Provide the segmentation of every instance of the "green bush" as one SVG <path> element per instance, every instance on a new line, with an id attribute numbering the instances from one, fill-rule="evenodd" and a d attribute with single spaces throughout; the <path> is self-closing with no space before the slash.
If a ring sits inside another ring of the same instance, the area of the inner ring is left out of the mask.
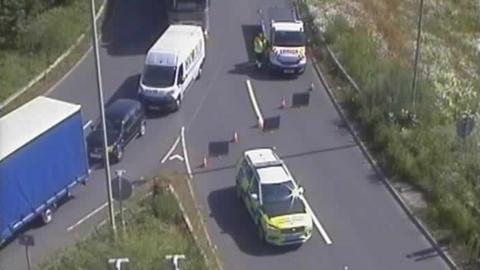
<path id="1" fill-rule="evenodd" d="M 186 254 L 186 260 L 181 260 L 181 269 L 189 270 L 207 270 L 206 265 L 202 255 L 194 240 L 184 226 L 178 224 L 179 209 L 174 196 L 166 190 L 161 190 L 152 198 L 148 198 L 144 203 L 140 204 L 140 210 L 131 214 L 126 214 L 127 225 L 125 233 L 120 233 L 116 241 L 112 240 L 110 232 L 105 226 L 86 239 L 77 243 L 75 247 L 63 252 L 54 260 L 40 267 L 41 270 L 59 270 L 68 269 L 72 270 L 91 269 L 106 269 L 108 258 L 126 257 L 130 259 L 129 269 L 156 270 L 171 269 L 171 262 L 165 259 L 166 254 Z"/>
<path id="2" fill-rule="evenodd" d="M 473 212 L 474 207 L 480 208 L 478 185 L 480 170 L 477 151 L 470 151 L 464 155 L 455 134 L 455 124 L 439 116 L 433 84 L 425 79 L 419 81 L 415 98 L 411 90 L 411 68 L 395 60 L 380 54 L 379 45 L 369 37 L 368 30 L 361 26 L 350 28 L 345 20 L 340 17 L 333 20 L 328 26 L 325 37 L 350 75 L 360 87 L 361 92 L 346 91 L 346 98 L 350 114 L 361 123 L 364 137 L 377 155 L 378 159 L 391 177 L 403 181 L 407 181 L 424 191 L 433 204 L 429 215 L 436 228 L 445 228 L 450 230 L 457 241 L 464 242 L 479 234 L 480 230 L 478 226 L 479 216 Z M 475 149 L 476 145 L 471 145 L 470 149 Z M 413 109 L 413 97 L 416 103 Z"/>
<path id="3" fill-rule="evenodd" d="M 66 1 L 57 1 L 53 8 L 49 6 L 43 6 L 35 5 L 36 11 L 29 10 L 29 14 L 35 14 L 22 21 L 15 31 L 11 39 L 16 39 L 14 43 L 8 45 L 8 50 L 0 46 L 0 84 L 0 101 L 2 101 L 24 86 L 35 77 L 71 46 L 83 32 L 87 31 L 90 20 L 89 14 L 89 1 L 68 0 Z"/>

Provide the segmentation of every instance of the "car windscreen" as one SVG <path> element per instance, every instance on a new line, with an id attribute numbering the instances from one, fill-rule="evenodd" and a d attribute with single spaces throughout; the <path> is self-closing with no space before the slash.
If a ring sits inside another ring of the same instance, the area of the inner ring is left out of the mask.
<path id="1" fill-rule="evenodd" d="M 294 190 L 294 185 L 292 181 L 286 181 L 286 182 L 271 184 L 263 184 L 261 185 L 262 199 L 264 203 L 277 202 L 287 200 L 291 197 L 292 193 L 293 188 Z"/>
<path id="2" fill-rule="evenodd" d="M 172 10 L 180 12 L 189 12 L 198 11 L 202 10 L 205 5 L 205 0 L 176 0 L 175 2 L 174 0 L 174 5 L 172 6 Z"/>
<path id="3" fill-rule="evenodd" d="M 289 31 L 275 31 L 274 34 L 273 40 L 273 44 L 274 46 L 285 47 L 297 47 L 304 46 L 305 44 L 305 35 L 303 32 Z"/>
<path id="4" fill-rule="evenodd" d="M 143 72 L 142 82 L 145 86 L 150 87 L 155 87 L 160 88 L 169 87 L 174 84 L 176 72 L 176 68 L 171 66 L 146 65 Z"/>
<path id="5" fill-rule="evenodd" d="M 117 118 L 112 118 L 114 117 L 109 118 L 107 117 L 105 122 L 107 130 L 113 131 L 117 131 L 121 130 L 122 124 L 122 120 Z"/>

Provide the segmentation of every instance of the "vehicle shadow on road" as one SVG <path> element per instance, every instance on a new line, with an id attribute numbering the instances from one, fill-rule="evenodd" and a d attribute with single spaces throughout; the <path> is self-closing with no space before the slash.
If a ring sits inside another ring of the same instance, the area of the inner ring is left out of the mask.
<path id="1" fill-rule="evenodd" d="M 125 79 L 121 85 L 116 89 L 114 93 L 108 100 L 106 104 L 107 106 L 113 102 L 119 99 L 125 98 L 132 99 L 138 99 L 138 88 L 139 84 L 140 74 L 135 74 Z"/>
<path id="2" fill-rule="evenodd" d="M 257 230 L 244 206 L 236 196 L 235 187 L 234 186 L 214 191 L 208 196 L 208 201 L 211 212 L 211 216 L 219 226 L 224 234 L 227 234 L 231 236 L 241 251 L 251 255 L 258 256 L 279 255 L 297 250 L 300 246 L 296 245 L 292 246 L 278 247 L 269 245 L 261 242 L 256 233 Z"/>
<path id="3" fill-rule="evenodd" d="M 145 54 L 148 49 L 168 27 L 166 14 L 165 1 L 151 0 L 134 1 L 128 0 L 109 0 L 108 3 L 104 22 L 101 29 L 102 35 L 102 46 L 106 47 L 109 55 L 130 55 Z"/>

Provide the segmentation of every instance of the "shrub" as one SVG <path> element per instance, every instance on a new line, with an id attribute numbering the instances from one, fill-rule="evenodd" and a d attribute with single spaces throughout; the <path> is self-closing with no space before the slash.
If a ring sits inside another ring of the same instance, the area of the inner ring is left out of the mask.
<path id="1" fill-rule="evenodd" d="M 11 41 L 8 45 L 2 46 L 2 38 L 0 38 L 0 78 L 0 100 L 4 100 L 13 93 L 24 86 L 50 64 L 68 48 L 72 45 L 81 34 L 88 29 L 87 27 L 90 21 L 88 10 L 89 5 L 88 1 L 70 0 L 63 1 L 54 1 L 53 8 L 52 5 L 41 5 L 36 2 L 46 2 L 44 1 L 27 1 L 36 4 L 32 6 L 35 10 L 28 9 L 27 13 L 32 15 L 19 22 L 15 22 L 16 26 L 13 34 L 7 38 Z M 21 11 L 24 6 L 24 1 L 17 2 L 8 0 L 7 4 L 17 3 L 15 7 Z M 3 28 L 2 21 L 1 10 L 0 11 L 0 32 Z M 98 4 L 103 1 L 97 1 Z"/>
<path id="2" fill-rule="evenodd" d="M 454 125 L 439 112 L 433 84 L 429 80 L 419 79 L 415 97 L 411 89 L 411 69 L 401 63 L 380 54 L 378 44 L 370 38 L 367 29 L 360 27 L 350 28 L 345 19 L 335 18 L 329 25 L 325 34 L 326 39 L 336 51 L 340 61 L 362 90 L 358 93 L 353 91 L 346 91 L 346 97 L 349 111 L 362 125 L 365 137 L 387 170 L 387 174 L 403 181 L 407 181 L 423 190 L 428 199 L 434 202 L 430 212 L 430 218 L 437 226 L 451 230 L 456 241 L 467 242 L 479 230 L 475 226 L 479 220 L 478 214 L 474 214 L 474 207 L 480 208 L 479 192 L 474 191 L 479 179 L 480 171 L 476 151 L 468 152 L 462 157 L 463 148 L 458 146 Z M 413 98 L 416 106 L 413 108 Z"/>

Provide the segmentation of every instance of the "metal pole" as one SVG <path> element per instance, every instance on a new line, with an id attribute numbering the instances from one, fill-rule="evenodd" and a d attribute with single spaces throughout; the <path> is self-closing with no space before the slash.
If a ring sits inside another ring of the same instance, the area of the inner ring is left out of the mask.
<path id="1" fill-rule="evenodd" d="M 205 27 L 204 31 L 206 36 L 208 37 L 209 33 L 210 23 L 209 11 L 210 5 L 210 0 L 205 0 L 206 7 L 205 7 L 204 11 L 205 15 L 204 13 L 205 24 L 204 27 Z"/>
<path id="2" fill-rule="evenodd" d="M 412 85 L 412 101 L 413 111 L 415 112 L 416 103 L 416 99 L 417 75 L 417 70 L 420 52 L 421 36 L 422 23 L 423 7 L 424 0 L 420 0 L 419 12 L 419 16 L 417 28 L 417 36 L 416 43 L 415 58 Z"/>
<path id="3" fill-rule="evenodd" d="M 98 36 L 97 31 L 96 20 L 95 1 L 91 0 L 91 15 L 92 25 L 93 39 L 93 43 L 95 62 L 96 73 L 97 79 L 98 101 L 99 108 L 102 128 L 103 132 L 103 151 L 106 182 L 107 192 L 107 200 L 109 211 L 109 219 L 112 230 L 115 237 L 117 232 L 116 228 L 113 204 L 112 193 L 112 189 L 110 167 L 106 129 L 105 117 L 104 102 L 103 92 L 102 85 L 102 79 L 98 45 Z"/>
<path id="4" fill-rule="evenodd" d="M 125 223 L 123 206 L 122 191 L 122 177 L 125 173 L 127 171 L 123 170 L 116 170 L 116 174 L 118 179 L 119 184 L 118 189 L 118 194 L 120 194 L 119 199 L 120 217 L 121 221 L 122 229 L 125 230 Z"/>
<path id="5" fill-rule="evenodd" d="M 31 270 L 31 262 L 29 252 L 28 245 L 25 245 L 26 255 L 27 265 L 27 269 L 30 270 Z"/>

